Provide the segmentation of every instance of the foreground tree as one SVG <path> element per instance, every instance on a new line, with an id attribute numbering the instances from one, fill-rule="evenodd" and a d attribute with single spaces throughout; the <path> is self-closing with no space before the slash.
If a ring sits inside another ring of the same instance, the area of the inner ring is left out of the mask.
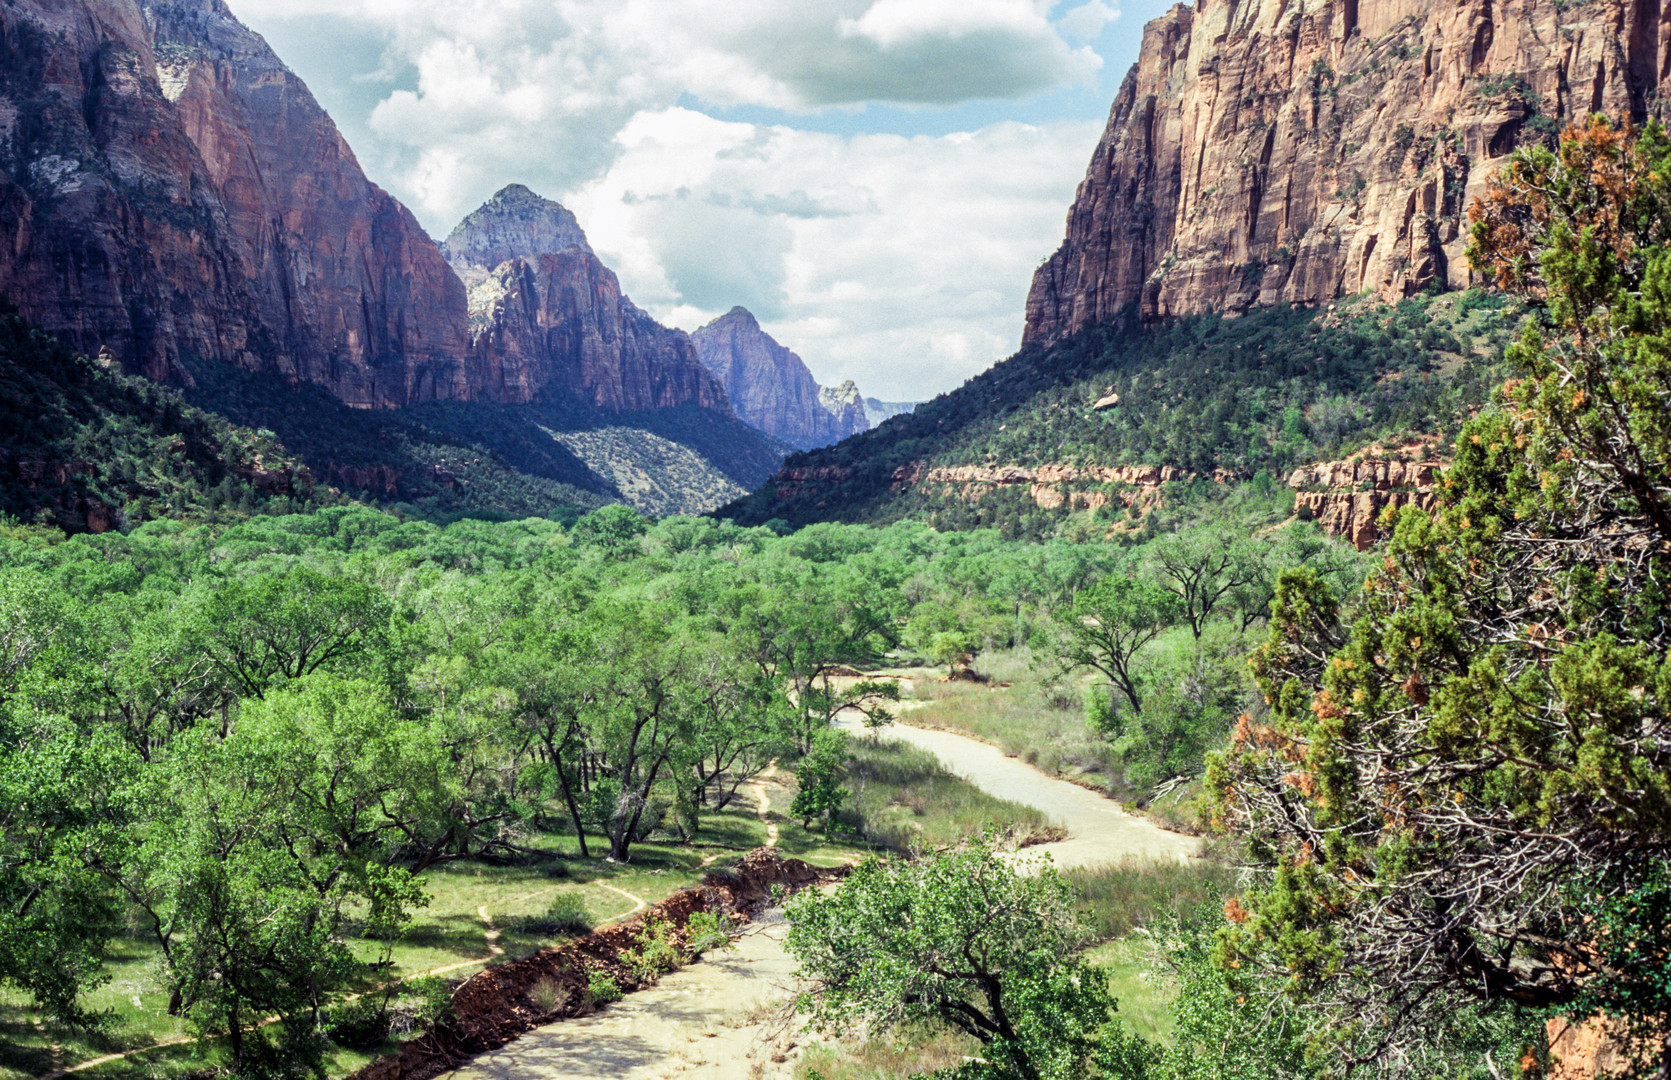
<path id="1" fill-rule="evenodd" d="M 1671 1076 L 1671 950 L 1664 916 L 1671 845 L 1671 301 L 1671 144 L 1658 127 L 1620 132 L 1599 121 L 1564 135 L 1558 148 L 1519 151 L 1475 210 L 1473 261 L 1505 287 L 1543 305 L 1545 325 L 1531 327 L 1509 354 L 1521 377 L 1505 386 L 1501 403 L 1464 427 L 1436 515 L 1405 509 L 1353 627 L 1342 626 L 1334 596 L 1313 574 L 1289 571 L 1278 584 L 1269 639 L 1254 661 L 1271 709 L 1269 726 L 1241 723 L 1229 756 L 1209 771 L 1227 826 L 1248 834 L 1265 883 L 1230 906 L 1229 966 L 1284 972 L 1291 993 L 1332 1007 L 1345 1062 L 1419 1071 L 1434 1029 L 1469 1002 L 1609 1015 L 1633 1036 L 1637 1075 Z"/>
<path id="2" fill-rule="evenodd" d="M 813 985 L 797 1002 L 821 1030 L 838 1030 L 863 1019 L 879 1030 L 914 1021 L 933 1020 L 948 1024 L 982 1043 L 985 1060 L 958 1071 L 959 1075 L 1004 1080 L 1066 1080 L 1087 1075 L 1093 1061 L 1143 1057 L 1110 1016 L 1114 1006 L 1103 975 L 1073 954 L 1085 940 L 1072 888 L 1050 867 L 1035 874 L 1021 873 L 983 840 L 921 863 L 866 861 L 830 896 L 809 890 L 790 904 L 788 945 Z"/>

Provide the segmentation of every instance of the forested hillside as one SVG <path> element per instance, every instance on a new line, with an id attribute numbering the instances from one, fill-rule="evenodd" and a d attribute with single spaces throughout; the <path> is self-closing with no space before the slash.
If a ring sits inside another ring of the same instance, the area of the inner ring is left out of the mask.
<path id="1" fill-rule="evenodd" d="M 284 513 L 339 501 L 268 433 L 247 430 L 186 403 L 175 391 L 79 356 L 8 308 L 0 310 L 0 514 L 73 532 L 111 530 L 157 519 L 232 521 L 257 513 Z"/>
<path id="2" fill-rule="evenodd" d="M 836 446 L 792 456 L 773 482 L 723 512 L 751 525 L 779 518 L 793 526 L 819 520 L 874 522 L 917 519 L 945 528 L 992 526 L 1035 536 L 1060 532 L 1076 504 L 1043 505 L 1024 489 L 980 496 L 918 482 L 934 466 L 1167 466 L 1204 478 L 1221 470 L 1245 481 L 1264 471 L 1280 479 L 1294 466 L 1345 454 L 1368 443 L 1453 430 L 1459 417 L 1485 401 L 1519 315 L 1501 296 L 1477 292 L 1414 297 L 1390 308 L 1362 298 L 1323 309 L 1266 308 L 1233 319 L 1209 314 L 1142 327 L 1119 323 L 1084 332 L 1049 347 L 1031 346 L 953 391 Z M 1111 499 L 1099 513 L 1117 517 L 1123 508 Z M 1113 485 L 1092 485 L 1088 493 L 1118 495 Z"/>

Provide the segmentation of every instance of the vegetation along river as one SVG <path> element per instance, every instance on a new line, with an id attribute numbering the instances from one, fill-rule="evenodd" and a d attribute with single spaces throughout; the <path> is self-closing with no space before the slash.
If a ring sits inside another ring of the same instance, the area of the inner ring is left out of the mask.
<path id="1" fill-rule="evenodd" d="M 795 962 L 781 946 L 787 925 L 771 915 L 750 926 L 733 953 L 715 954 L 663 978 L 659 984 L 589 1016 L 557 1022 L 534 1031 L 450 1075 L 455 1080 L 531 1080 L 561 1077 L 576 1080 L 664 1080 L 675 1076 L 695 1080 L 789 1077 L 800 1038 L 798 1021 L 788 1011 Z M 1049 853 L 1058 866 L 1094 865 L 1131 857 L 1190 858 L 1200 850 L 1199 840 L 1160 829 L 1091 791 L 1049 776 L 987 744 L 960 735 L 894 723 L 882 733 L 933 752 L 948 769 L 993 795 L 1037 808 L 1068 829 L 1067 839 L 1028 850 Z M 758 800 L 767 790 L 754 787 Z"/>

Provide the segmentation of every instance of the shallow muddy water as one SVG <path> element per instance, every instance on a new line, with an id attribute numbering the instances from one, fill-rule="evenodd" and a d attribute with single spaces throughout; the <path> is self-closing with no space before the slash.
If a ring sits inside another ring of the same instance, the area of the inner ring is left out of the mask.
<path id="1" fill-rule="evenodd" d="M 896 739 L 935 753 L 945 768 L 989 794 L 1039 809 L 1068 831 L 1068 839 L 1027 849 L 1028 852 L 1049 852 L 1058 867 L 1102 864 L 1136 856 L 1184 860 L 1199 855 L 1202 843 L 1196 838 L 1163 830 L 1143 818 L 1124 812 L 1114 801 L 1080 786 L 1048 776 L 1017 758 L 1006 757 L 997 747 L 950 732 L 917 728 L 897 722 L 878 731 L 883 740 Z M 864 730 L 861 724 L 846 721 L 843 726 L 856 734 Z"/>
<path id="2" fill-rule="evenodd" d="M 780 917 L 770 913 L 750 926 L 736 951 L 708 959 L 667 976 L 654 988 L 638 992 L 591 1016 L 561 1021 L 539 1029 L 449 1075 L 456 1080 L 665 1080 L 774 1080 L 791 1075 L 801 1036 L 789 1011 L 795 963 L 781 945 L 786 928 Z M 1058 866 L 1094 865 L 1136 856 L 1183 860 L 1199 853 L 1199 840 L 1162 830 L 1091 791 L 1053 778 L 987 744 L 955 734 L 896 723 L 881 730 L 882 739 L 897 738 L 933 752 L 949 770 L 991 794 L 1037 808 L 1068 829 L 1067 839 L 1027 849 L 1027 853 L 1048 852 Z M 757 785 L 751 792 L 758 803 L 769 804 L 766 788 Z"/>

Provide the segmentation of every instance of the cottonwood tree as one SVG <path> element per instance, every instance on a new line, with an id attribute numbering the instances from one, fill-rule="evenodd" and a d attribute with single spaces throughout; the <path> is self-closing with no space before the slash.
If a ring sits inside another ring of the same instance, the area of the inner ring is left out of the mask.
<path id="1" fill-rule="evenodd" d="M 1143 690 L 1135 663 L 1138 653 L 1183 617 L 1182 603 L 1175 593 L 1146 577 L 1130 577 L 1116 572 L 1078 594 L 1071 606 L 1057 611 L 1057 618 L 1065 632 L 1057 656 L 1064 670 L 1090 669 L 1102 675 L 1113 689 L 1120 693 L 1134 712 L 1142 712 Z"/>
<path id="2" fill-rule="evenodd" d="M 1208 774 L 1227 827 L 1248 836 L 1263 882 L 1232 905 L 1226 961 L 1284 972 L 1294 994 L 1329 1008 L 1344 1062 L 1418 1073 L 1431 1029 L 1468 1002 L 1606 1014 L 1633 1034 L 1639 1075 L 1671 1076 L 1671 958 L 1664 916 L 1671 842 L 1671 196 L 1671 142 L 1656 124 L 1637 132 L 1596 121 L 1563 134 L 1558 149 L 1519 150 L 1473 211 L 1473 264 L 1542 311 L 1508 356 L 1517 371 L 1498 404 L 1464 426 L 1434 514 L 1404 509 L 1350 628 L 1341 624 L 1332 592 L 1308 572 L 1290 571 L 1279 581 L 1268 640 L 1254 660 L 1271 711 L 1269 724 L 1241 723 L 1231 753 Z"/>
<path id="3" fill-rule="evenodd" d="M 812 986 L 798 997 L 797 1005 L 820 1030 L 841 1031 L 862 1020 L 878 1032 L 923 1019 L 945 1023 L 981 1042 L 985 1061 L 958 1071 L 958 1075 L 996 1080 L 1066 1080 L 1086 1076 L 1095 1057 L 1115 1058 L 1129 1037 L 1110 1023 L 1114 1006 L 1105 975 L 1076 955 L 1087 934 L 1077 917 L 1075 890 L 1049 866 L 1022 873 L 983 839 L 921 862 L 866 860 L 832 894 L 805 891 L 786 908 L 791 929 L 785 942 Z"/>

